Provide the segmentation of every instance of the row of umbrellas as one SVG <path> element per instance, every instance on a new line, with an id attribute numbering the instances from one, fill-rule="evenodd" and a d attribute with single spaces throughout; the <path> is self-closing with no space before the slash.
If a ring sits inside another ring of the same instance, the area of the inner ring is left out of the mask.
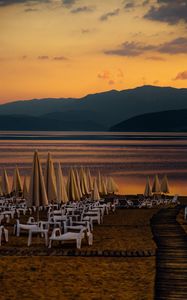
<path id="1" fill-rule="evenodd" d="M 151 188 L 150 180 L 149 176 L 147 177 L 145 189 L 144 194 L 145 197 L 150 197 L 154 194 L 159 194 L 163 193 L 164 194 L 168 194 L 170 193 L 169 189 L 169 185 L 167 175 L 163 175 L 165 176 L 162 178 L 161 184 L 158 176 L 157 173 L 154 177 L 152 186 Z"/>
<path id="2" fill-rule="evenodd" d="M 5 195 L 14 194 L 12 195 L 18 196 L 21 191 L 24 197 L 27 201 L 28 207 L 33 205 L 37 207 L 42 205 L 46 205 L 49 203 L 54 203 L 67 202 L 68 200 L 79 201 L 83 196 L 92 194 L 91 195 L 92 200 L 99 200 L 101 195 L 106 195 L 110 193 L 115 193 L 118 191 L 118 187 L 112 177 L 104 178 L 98 171 L 98 176 L 93 181 L 89 168 L 85 169 L 81 167 L 79 171 L 77 168 L 71 168 L 66 183 L 66 181 L 63 175 L 60 163 L 58 163 L 56 173 L 50 152 L 48 155 L 44 175 L 41 165 L 38 153 L 36 150 L 34 154 L 31 176 L 30 179 L 30 187 L 28 181 L 28 177 L 24 178 L 23 189 L 18 167 L 15 168 L 13 178 L 12 190 L 11 190 L 7 173 L 4 168 L 3 171 L 0 189 L 0 194 Z"/>

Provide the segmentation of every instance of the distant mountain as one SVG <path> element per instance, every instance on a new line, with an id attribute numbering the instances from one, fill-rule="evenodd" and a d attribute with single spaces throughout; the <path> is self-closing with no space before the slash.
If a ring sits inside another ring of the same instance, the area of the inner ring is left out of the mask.
<path id="1" fill-rule="evenodd" d="M 183 109 L 185 110 L 175 110 L 167 111 L 152 113 L 145 114 L 136 116 L 122 122 L 112 127 L 111 127 L 110 131 L 115 131 L 119 132 L 124 131 L 152 131 L 165 132 L 169 131 L 180 132 L 187 132 L 187 109 Z"/>
<path id="2" fill-rule="evenodd" d="M 76 120 L 72 119 L 71 120 L 56 119 L 51 116 L 51 117 L 47 116 L 37 117 L 30 116 L 14 115 L 2 115 L 0 118 L 0 130 L 23 131 L 58 131 L 103 131 L 107 129 L 104 126 L 92 121 L 85 119 Z"/>
<path id="3" fill-rule="evenodd" d="M 37 99 L 14 102 L 0 105 L 0 115 L 29 115 L 34 117 L 38 116 L 51 119 L 52 118 L 59 120 L 78 123 L 82 120 L 83 123 L 89 121 L 97 124 L 101 124 L 104 128 L 109 128 L 118 123 L 137 115 L 154 112 L 161 111 L 181 109 L 187 109 L 187 89 L 179 89 L 168 87 L 143 86 L 133 89 L 119 91 L 113 90 L 106 92 L 89 95 L 80 99 L 66 99 L 62 98 L 58 99 Z"/>

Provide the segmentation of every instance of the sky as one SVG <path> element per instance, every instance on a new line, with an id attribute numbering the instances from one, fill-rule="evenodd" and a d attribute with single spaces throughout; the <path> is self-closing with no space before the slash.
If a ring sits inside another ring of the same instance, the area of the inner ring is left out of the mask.
<path id="1" fill-rule="evenodd" d="M 179 88 L 187 88 L 187 0 L 77 0 L 0 0 L 0 104 L 16 100 L 52 97 L 56 98 L 63 97 L 74 97 L 78 98 L 91 93 L 95 93 L 113 89 L 122 90 L 144 85 L 171 86 Z"/>

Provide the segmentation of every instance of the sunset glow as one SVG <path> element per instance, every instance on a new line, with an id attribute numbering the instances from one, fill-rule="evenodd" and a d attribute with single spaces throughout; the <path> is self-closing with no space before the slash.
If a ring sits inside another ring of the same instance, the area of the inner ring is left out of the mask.
<path id="1" fill-rule="evenodd" d="M 186 1 L 162 1 L 152 0 L 148 1 L 96 0 L 33 0 L 4 1 L 0 1 L 0 66 L 1 70 L 0 89 L 0 102 L 2 103 L 19 99 L 25 99 L 49 97 L 79 97 L 92 93 L 113 89 L 122 90 L 146 84 L 164 86 L 187 87 L 187 67 L 186 62 L 187 48 L 186 27 L 187 17 L 181 12 L 186 10 Z M 175 14 L 176 4 L 178 9 Z"/>

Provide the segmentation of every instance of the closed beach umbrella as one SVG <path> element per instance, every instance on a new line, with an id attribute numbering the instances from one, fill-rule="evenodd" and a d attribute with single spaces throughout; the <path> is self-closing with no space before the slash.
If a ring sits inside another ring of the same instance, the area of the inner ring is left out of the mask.
<path id="1" fill-rule="evenodd" d="M 80 179 L 80 183 L 82 194 L 85 195 L 89 194 L 89 192 L 87 178 L 86 174 L 83 168 L 81 166 L 79 175 Z"/>
<path id="2" fill-rule="evenodd" d="M 158 194 L 161 192 L 160 184 L 159 179 L 157 174 L 156 174 L 153 181 L 152 190 L 153 193 Z"/>
<path id="3" fill-rule="evenodd" d="M 7 173 L 5 169 L 3 169 L 2 178 L 2 189 L 3 195 L 9 195 L 11 191 L 10 190 L 10 186 L 9 179 Z"/>
<path id="4" fill-rule="evenodd" d="M 93 190 L 93 182 L 90 170 L 88 167 L 86 173 L 87 176 L 88 188 L 90 192 Z"/>
<path id="5" fill-rule="evenodd" d="M 37 151 L 35 151 L 33 161 L 32 171 L 31 176 L 30 187 L 29 200 L 28 202 L 29 206 L 33 206 L 37 207 L 44 206 L 48 205 L 48 199 L 46 191 L 44 179 L 42 169 Z"/>
<path id="6" fill-rule="evenodd" d="M 26 176 L 24 177 L 23 188 L 23 197 L 24 199 L 28 199 L 29 197 L 29 186 L 28 177 Z"/>
<path id="7" fill-rule="evenodd" d="M 102 194 L 102 181 L 100 171 L 98 173 L 97 180 L 97 184 L 99 193 Z"/>
<path id="8" fill-rule="evenodd" d="M 161 183 L 161 192 L 167 194 L 169 194 L 170 193 L 168 180 L 167 175 L 165 175 L 162 180 Z"/>
<path id="9" fill-rule="evenodd" d="M 74 173 L 76 182 L 77 188 L 79 194 L 79 198 L 81 199 L 83 195 L 82 193 L 80 180 L 79 173 L 77 169 L 78 168 L 74 168 Z"/>
<path id="10" fill-rule="evenodd" d="M 2 185 L 2 180 L 1 178 L 0 185 L 0 196 L 3 196 Z"/>
<path id="11" fill-rule="evenodd" d="M 91 194 L 91 200 L 95 201 L 99 201 L 100 199 L 100 197 L 98 189 L 96 177 L 94 180 L 92 193 Z"/>
<path id="12" fill-rule="evenodd" d="M 107 192 L 110 193 L 114 193 L 118 192 L 118 187 L 116 183 L 112 177 L 109 177 L 107 181 Z"/>
<path id="13" fill-rule="evenodd" d="M 20 192 L 22 192 L 22 185 L 20 176 L 18 167 L 16 166 L 15 170 L 14 171 L 13 179 L 12 188 L 12 192 L 15 196 L 19 196 Z"/>
<path id="14" fill-rule="evenodd" d="M 62 202 L 64 203 L 68 202 L 68 198 L 66 189 L 66 185 L 65 180 L 63 176 L 61 167 L 60 163 L 58 163 L 57 170 L 56 182 L 57 188 L 57 199 L 58 203 Z"/>
<path id="15" fill-rule="evenodd" d="M 101 181 L 102 193 L 100 194 L 104 195 L 107 195 L 107 189 L 105 180 L 103 176 L 101 177 Z"/>
<path id="16" fill-rule="evenodd" d="M 152 195 L 151 187 L 150 182 L 149 176 L 147 176 L 145 189 L 144 194 L 145 197 L 151 197 Z"/>
<path id="17" fill-rule="evenodd" d="M 71 168 L 69 172 L 67 183 L 67 193 L 69 201 L 79 201 L 80 199 L 80 197 L 77 186 L 74 172 L 72 168 Z"/>
<path id="18" fill-rule="evenodd" d="M 46 161 L 45 178 L 45 183 L 47 195 L 49 203 L 52 203 L 57 201 L 57 194 L 56 179 L 54 167 L 50 152 L 49 154 L 48 152 L 47 163 Z"/>

